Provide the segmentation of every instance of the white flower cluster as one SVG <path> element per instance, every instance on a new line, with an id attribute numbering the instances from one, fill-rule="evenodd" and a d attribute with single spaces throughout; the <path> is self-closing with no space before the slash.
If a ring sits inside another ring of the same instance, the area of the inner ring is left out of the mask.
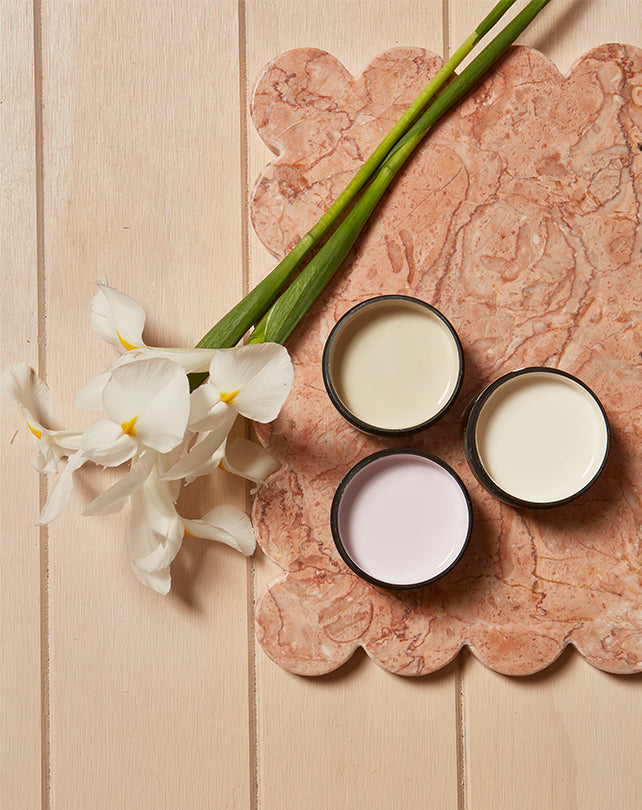
<path id="1" fill-rule="evenodd" d="M 13 365 L 0 374 L 0 395 L 17 403 L 23 410 L 39 451 L 34 467 L 42 473 L 55 474 L 62 468 L 38 520 L 46 525 L 64 510 L 73 489 L 73 473 L 89 461 L 107 468 L 130 464 L 124 476 L 90 503 L 83 514 L 94 515 L 118 511 L 130 499 L 131 503 L 128 527 L 128 554 L 137 578 L 163 595 L 168 593 L 171 585 L 170 568 L 186 534 L 222 542 L 249 556 L 255 550 L 255 538 L 249 518 L 240 508 L 228 505 L 216 506 L 199 520 L 184 519 L 175 508 L 181 485 L 220 467 L 260 485 L 278 466 L 262 447 L 244 438 L 228 436 L 238 415 L 259 422 L 270 422 L 277 416 L 292 386 L 292 364 L 284 346 L 269 343 L 214 350 L 154 348 L 143 343 L 144 311 L 134 300 L 101 281 L 92 306 L 92 324 L 100 337 L 119 348 L 120 356 L 109 368 L 99 373 L 79 393 L 75 403 L 82 408 L 104 411 L 106 415 L 82 431 L 51 430 L 51 402 L 48 388 L 26 364 Z M 209 373 L 207 381 L 190 393 L 188 373 Z"/>

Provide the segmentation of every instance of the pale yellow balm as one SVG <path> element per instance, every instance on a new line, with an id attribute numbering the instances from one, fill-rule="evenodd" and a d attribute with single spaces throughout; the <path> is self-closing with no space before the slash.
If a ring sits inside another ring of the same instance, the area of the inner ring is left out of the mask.
<path id="1" fill-rule="evenodd" d="M 352 310 L 339 325 L 333 337 L 327 370 L 336 395 L 347 411 L 366 425 L 381 430 L 410 430 L 435 418 L 450 404 L 460 385 L 462 362 L 459 343 L 450 325 L 436 310 L 415 299 L 382 296 Z"/>

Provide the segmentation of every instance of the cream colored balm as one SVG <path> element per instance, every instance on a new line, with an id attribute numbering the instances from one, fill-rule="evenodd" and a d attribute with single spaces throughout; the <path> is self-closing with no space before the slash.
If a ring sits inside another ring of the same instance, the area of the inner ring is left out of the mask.
<path id="1" fill-rule="evenodd" d="M 484 397 L 481 407 L 475 406 L 471 419 L 476 418 L 474 441 L 478 460 L 492 482 L 511 498 L 533 505 L 552 505 L 570 500 L 589 486 L 600 472 L 608 454 L 609 430 L 605 414 L 595 395 L 576 378 L 551 369 L 533 368 L 507 375 Z"/>
<path id="2" fill-rule="evenodd" d="M 324 359 L 324 377 L 329 394 L 344 415 L 360 427 L 377 432 L 409 431 L 419 429 L 439 417 L 451 404 L 461 384 L 462 364 L 461 347 L 452 327 L 438 311 L 419 300 L 402 296 L 381 296 L 358 305 L 341 319 L 331 334 Z"/>

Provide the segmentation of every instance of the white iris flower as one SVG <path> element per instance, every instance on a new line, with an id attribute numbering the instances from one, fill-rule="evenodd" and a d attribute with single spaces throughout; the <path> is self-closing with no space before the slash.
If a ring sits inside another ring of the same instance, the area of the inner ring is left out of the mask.
<path id="1" fill-rule="evenodd" d="M 144 343 L 142 335 L 145 323 L 145 313 L 141 306 L 127 295 L 109 286 L 104 279 L 98 282 L 99 291 L 92 302 L 91 324 L 98 335 L 107 342 L 116 346 L 122 355 L 133 351 L 136 356 L 144 356 L 152 352 L 154 356 L 163 356 L 179 364 L 189 373 L 206 371 L 216 350 L 212 349 L 169 348 L 150 347 Z"/>
<path id="2" fill-rule="evenodd" d="M 235 469 L 234 461 L 226 459 L 224 442 L 239 415 L 260 423 L 270 422 L 278 415 L 292 386 L 293 370 L 287 350 L 279 344 L 267 343 L 218 350 L 211 361 L 208 381 L 192 392 L 188 428 L 199 434 L 193 448 L 166 475 L 167 479 L 185 478 L 189 480 L 206 473 L 221 463 L 224 468 Z M 255 463 L 260 454 L 256 454 Z"/>
<path id="3" fill-rule="evenodd" d="M 58 473 L 63 458 L 67 459 L 40 515 L 39 523 L 48 523 L 64 510 L 72 493 L 74 472 L 89 461 L 106 468 L 130 464 L 122 478 L 88 504 L 83 514 L 94 515 L 117 511 L 130 499 L 127 547 L 135 576 L 160 593 L 167 594 L 171 585 L 170 567 L 186 535 L 222 542 L 246 555 L 253 554 L 256 539 L 248 516 L 235 506 L 216 506 L 198 521 L 181 517 L 175 507 L 182 480 L 188 482 L 219 467 L 252 481 L 258 488 L 279 466 L 256 442 L 228 435 L 238 416 L 267 423 L 277 416 L 292 386 L 293 370 L 287 351 L 280 345 L 267 343 L 219 350 L 155 348 L 142 341 L 146 314 L 134 300 L 101 281 L 92 306 L 92 323 L 98 335 L 118 348 L 120 356 L 110 367 L 98 373 L 80 392 L 76 404 L 106 413 L 82 432 L 51 429 L 51 398 L 47 387 L 26 364 L 14 365 L 0 374 L 0 395 L 20 405 L 39 450 L 35 466 L 41 473 Z M 188 373 L 209 372 L 209 379 L 190 395 Z"/>
<path id="4" fill-rule="evenodd" d="M 34 465 L 39 472 L 50 474 L 57 472 L 60 460 L 71 451 L 79 449 L 82 434 L 78 432 L 55 430 L 46 427 L 52 420 L 51 396 L 48 388 L 32 369 L 22 362 L 5 369 L 0 375 L 0 396 L 17 404 L 24 412 L 29 429 L 36 441 L 39 453 Z"/>
<path id="5" fill-rule="evenodd" d="M 250 520 L 242 510 L 234 506 L 216 506 L 200 520 L 191 520 L 181 517 L 176 510 L 170 483 L 160 480 L 157 475 L 150 475 L 142 487 L 132 495 L 128 529 L 128 550 L 132 569 L 140 581 L 162 594 L 168 594 L 171 583 L 170 566 L 181 547 L 185 535 L 212 540 L 226 544 L 246 555 L 251 555 L 255 548 L 255 538 Z"/>
<path id="6" fill-rule="evenodd" d="M 92 410 L 102 410 L 102 393 L 114 367 L 130 363 L 136 360 L 154 357 L 162 357 L 178 364 L 188 373 L 199 373 L 206 372 L 216 351 L 212 349 L 168 348 L 148 346 L 144 341 L 142 335 L 145 323 L 145 313 L 141 306 L 130 297 L 107 284 L 104 279 L 98 282 L 99 291 L 92 301 L 91 323 L 96 334 L 108 343 L 117 348 L 121 356 L 113 365 L 98 374 L 77 393 L 76 402 L 77 407 Z"/>
<path id="7" fill-rule="evenodd" d="M 49 523 L 65 508 L 71 494 L 73 472 L 89 461 L 105 467 L 116 467 L 133 460 L 130 471 L 113 486 L 93 500 L 84 512 L 88 515 L 106 513 L 121 508 L 129 496 L 142 486 L 151 471 L 157 454 L 170 452 L 183 441 L 189 412 L 189 386 L 186 375 L 180 366 L 163 358 L 149 358 L 114 367 L 103 391 L 103 405 L 108 418 L 97 421 L 82 433 L 79 449 L 72 455 L 51 492 L 40 516 L 40 523 Z"/>

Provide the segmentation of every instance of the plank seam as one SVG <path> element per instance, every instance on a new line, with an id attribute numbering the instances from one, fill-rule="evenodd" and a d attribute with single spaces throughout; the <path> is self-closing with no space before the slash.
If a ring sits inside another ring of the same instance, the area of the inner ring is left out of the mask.
<path id="1" fill-rule="evenodd" d="M 248 703 L 249 719 L 249 782 L 250 810 L 258 810 L 259 805 L 258 796 L 259 781 L 258 776 L 258 701 L 257 686 L 256 653 L 254 639 L 254 602 L 256 587 L 256 565 L 253 557 L 248 560 L 248 614 L 247 618 L 248 624 L 248 685 L 249 699 Z"/>
<path id="2" fill-rule="evenodd" d="M 39 376 L 46 380 L 46 326 L 45 271 L 44 196 L 44 157 L 43 114 L 44 92 L 42 0 L 33 0 L 34 113 L 35 139 L 34 148 L 35 176 L 37 294 L 37 363 Z M 41 805 L 44 810 L 51 810 L 51 733 L 49 587 L 48 529 L 43 525 L 39 532 L 40 564 L 40 650 L 41 706 Z M 47 497 L 47 480 L 41 475 L 39 487 L 40 508 L 44 505 Z"/>
<path id="3" fill-rule="evenodd" d="M 250 290 L 250 280 L 249 257 L 250 252 L 249 215 L 249 188 L 248 129 L 249 125 L 248 110 L 249 89 L 248 84 L 247 49 L 247 13 L 245 0 L 238 0 L 237 10 L 239 61 L 239 115 L 241 200 L 242 268 L 242 288 L 244 296 Z M 254 607 L 256 595 L 256 564 L 253 556 L 248 560 L 247 575 L 247 614 L 248 688 L 249 786 L 250 810 L 258 810 L 259 803 L 258 794 L 259 781 L 258 776 L 258 707 L 256 655 L 254 636 Z M 246 490 L 246 504 L 249 512 L 251 505 L 249 486 Z"/>
<path id="4" fill-rule="evenodd" d="M 449 0 L 442 0 L 442 33 L 443 31 L 442 42 L 443 58 L 446 62 L 450 56 L 449 35 Z"/>
<path id="5" fill-rule="evenodd" d="M 249 256 L 250 252 L 249 215 L 249 194 L 250 184 L 249 180 L 248 137 L 248 128 L 249 124 L 248 107 L 249 90 L 248 84 L 247 49 L 246 42 L 247 32 L 245 0 L 238 0 L 239 73 L 240 142 L 240 165 L 242 198 L 241 203 L 242 258 L 242 286 L 244 295 L 249 292 L 250 284 Z"/>
<path id="6" fill-rule="evenodd" d="M 466 810 L 467 804 L 466 759 L 465 713 L 462 652 L 460 652 L 457 661 L 455 684 L 455 702 L 456 742 L 457 806 L 458 810 Z M 443 58 L 446 62 L 450 56 L 449 30 L 450 26 L 450 0 L 442 0 L 442 40 Z"/>
<path id="7" fill-rule="evenodd" d="M 456 680 L 456 721 L 457 743 L 456 763 L 457 765 L 457 806 L 458 810 L 466 810 L 467 806 L 466 754 L 465 717 L 465 706 L 463 676 L 463 655 L 460 651 L 457 661 Z"/>

